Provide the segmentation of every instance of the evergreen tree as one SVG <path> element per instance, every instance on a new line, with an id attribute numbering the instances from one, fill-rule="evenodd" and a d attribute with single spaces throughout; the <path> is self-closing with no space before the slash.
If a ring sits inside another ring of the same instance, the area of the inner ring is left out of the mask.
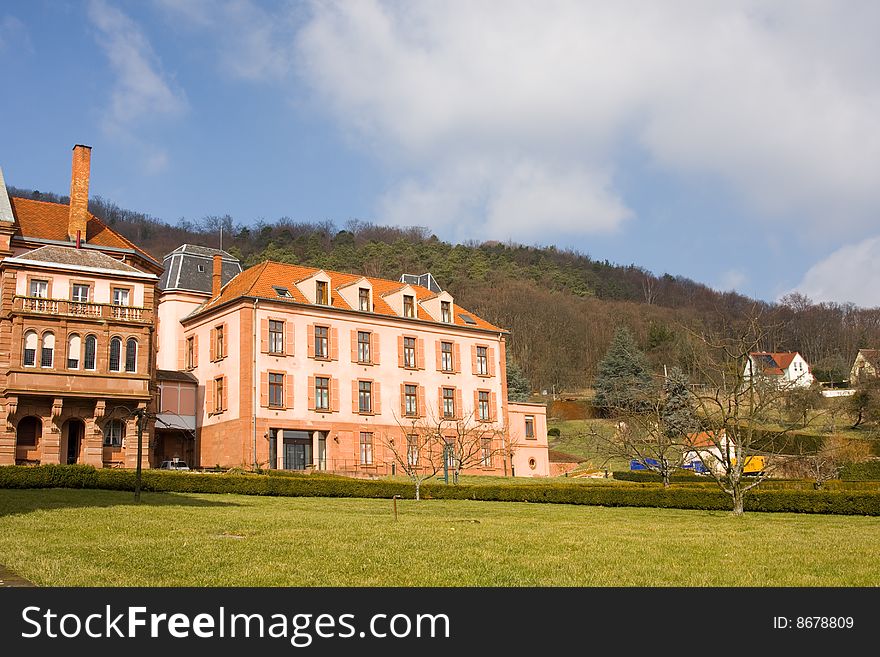
<path id="1" fill-rule="evenodd" d="M 650 397 L 652 380 L 645 354 L 639 349 L 631 332 L 622 325 L 616 332 L 609 348 L 599 366 L 594 385 L 595 391 L 595 405 L 610 413 L 623 412 L 637 412 Z"/>
<path id="2" fill-rule="evenodd" d="M 688 378 L 680 368 L 672 367 L 664 384 L 664 402 L 661 412 L 661 416 L 666 436 L 673 440 L 698 431 L 698 422 L 695 414 L 692 396 L 688 386 Z"/>
<path id="3" fill-rule="evenodd" d="M 517 364 L 510 360 L 509 355 L 506 362 L 508 401 L 523 402 L 527 401 L 531 393 L 531 386 L 529 381 L 523 372 Z"/>

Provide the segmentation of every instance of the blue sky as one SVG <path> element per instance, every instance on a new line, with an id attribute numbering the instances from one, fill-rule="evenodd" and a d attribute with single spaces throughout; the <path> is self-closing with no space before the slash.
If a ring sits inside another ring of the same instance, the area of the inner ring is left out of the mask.
<path id="1" fill-rule="evenodd" d="M 637 265 L 770 300 L 796 288 L 816 299 L 880 306 L 880 129 L 878 3 L 866 2 L 618 2 L 257 2 L 245 0 L 33 1 L 0 4 L 0 60 L 6 77 L 0 111 L 0 163 L 9 184 L 64 193 L 69 183 L 70 149 L 75 142 L 93 145 L 91 192 L 171 222 L 229 212 L 239 223 L 288 216 L 296 220 L 369 221 L 427 226 L 449 241 L 491 239 L 576 248 L 598 259 Z"/>

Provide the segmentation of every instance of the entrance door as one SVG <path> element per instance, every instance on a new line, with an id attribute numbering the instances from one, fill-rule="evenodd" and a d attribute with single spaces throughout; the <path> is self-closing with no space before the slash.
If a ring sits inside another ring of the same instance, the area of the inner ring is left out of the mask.
<path id="1" fill-rule="evenodd" d="M 311 464 L 312 454 L 311 443 L 307 432 L 285 430 L 283 438 L 283 468 L 289 470 L 305 470 L 307 466 Z"/>
<path id="2" fill-rule="evenodd" d="M 75 464 L 78 460 L 82 439 L 84 435 L 84 424 L 78 420 L 71 420 L 68 424 L 67 455 L 67 464 Z"/>

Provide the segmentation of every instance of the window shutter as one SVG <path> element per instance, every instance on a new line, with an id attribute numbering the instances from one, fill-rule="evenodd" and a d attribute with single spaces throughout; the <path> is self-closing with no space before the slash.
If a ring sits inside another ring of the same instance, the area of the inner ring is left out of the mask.
<path id="1" fill-rule="evenodd" d="M 214 411 L 214 390 L 215 382 L 213 379 L 209 379 L 206 383 L 205 388 L 205 407 L 206 415 L 211 415 Z"/>
<path id="2" fill-rule="evenodd" d="M 336 412 L 340 412 L 340 397 L 339 388 L 340 390 L 339 381 L 337 378 L 332 378 L 330 384 L 331 389 L 330 391 L 331 403 L 331 407 L 332 411 Z"/>
<path id="3" fill-rule="evenodd" d="M 308 376 L 308 389 L 307 393 L 308 403 L 308 410 L 315 410 L 316 404 L 315 377 L 316 376 Z"/>
<path id="4" fill-rule="evenodd" d="M 216 360 L 215 348 L 216 344 L 216 331 L 213 327 L 210 331 L 210 349 L 209 347 L 210 355 L 210 359 L 212 362 Z"/>
<path id="5" fill-rule="evenodd" d="M 423 417 L 427 415 L 427 411 L 425 397 L 425 389 L 423 385 L 419 385 L 417 395 L 417 416 Z"/>
<path id="6" fill-rule="evenodd" d="M 186 340 L 178 340 L 178 370 L 183 371 L 186 366 L 185 358 L 186 352 Z"/>
<path id="7" fill-rule="evenodd" d="M 338 328 L 330 328 L 330 359 L 334 361 L 339 360 L 339 347 Z"/>
<path id="8" fill-rule="evenodd" d="M 404 352 L 404 338 L 401 334 L 398 338 L 398 349 L 399 363 L 399 367 L 405 367 Z"/>
<path id="9" fill-rule="evenodd" d="M 474 403 L 473 410 L 473 419 L 476 421 L 480 421 L 479 400 L 479 391 L 475 389 L 473 396 Z"/>
<path id="10" fill-rule="evenodd" d="M 352 413 L 356 414 L 359 412 L 358 395 L 358 380 L 352 380 L 352 387 L 351 385 L 352 393 Z"/>
<path id="11" fill-rule="evenodd" d="M 263 371 L 260 375 L 261 379 L 260 392 L 260 402 L 261 406 L 265 407 L 269 407 L 269 372 Z"/>
<path id="12" fill-rule="evenodd" d="M 421 338 L 417 338 L 417 356 L 416 365 L 418 369 L 425 369 L 426 365 L 425 360 L 425 351 L 424 340 Z"/>
<path id="13" fill-rule="evenodd" d="M 352 329 L 350 333 L 351 333 L 351 362 L 355 363 L 358 362 L 358 332 L 356 329 Z"/>
<path id="14" fill-rule="evenodd" d="M 198 366 L 199 354 L 199 337 L 197 333 L 193 337 L 193 366 L 196 367 Z"/>
<path id="15" fill-rule="evenodd" d="M 456 419 L 460 419 L 463 418 L 463 404 L 462 393 L 461 389 L 456 388 L 454 395 L 454 402 L 455 406 L 454 410 Z"/>
<path id="16" fill-rule="evenodd" d="M 380 362 L 380 350 L 379 344 L 380 342 L 378 333 L 374 332 L 371 335 L 371 362 L 377 366 Z"/>
<path id="17" fill-rule="evenodd" d="M 261 342 L 261 353 L 269 353 L 269 318 L 263 318 L 260 320 Z"/>
<path id="18" fill-rule="evenodd" d="M 228 346 L 228 337 L 229 333 L 228 324 L 224 322 L 223 327 L 223 332 L 222 353 L 223 357 L 227 357 L 229 353 Z"/>
<path id="19" fill-rule="evenodd" d="M 405 388 L 405 384 L 401 383 L 400 386 L 400 417 L 402 418 L 406 416 L 406 405 Z"/>
<path id="20" fill-rule="evenodd" d="M 454 370 L 457 374 L 461 372 L 461 362 L 460 345 L 457 343 L 453 343 L 453 350 Z"/>
<path id="21" fill-rule="evenodd" d="M 294 379 L 292 374 L 288 372 L 284 374 L 284 398 L 283 400 L 285 408 L 290 409 L 294 408 Z"/>
<path id="22" fill-rule="evenodd" d="M 494 348 L 490 347 L 487 350 L 487 356 L 488 364 L 487 369 L 489 376 L 495 376 L 495 352 Z"/>
<path id="23" fill-rule="evenodd" d="M 444 411 L 443 386 L 438 387 L 438 418 L 444 418 Z"/>
<path id="24" fill-rule="evenodd" d="M 226 411 L 228 408 L 229 391 L 227 378 L 225 375 L 222 377 L 223 393 L 223 405 L 221 410 Z"/>
<path id="25" fill-rule="evenodd" d="M 315 358 L 315 328 L 314 324 L 309 324 L 307 328 L 307 338 L 308 342 L 307 347 L 307 353 L 309 358 Z"/>
<path id="26" fill-rule="evenodd" d="M 372 385 L 372 395 L 373 413 L 378 416 L 381 412 L 381 398 L 380 383 L 374 381 Z"/>
<path id="27" fill-rule="evenodd" d="M 441 341 L 437 340 L 435 343 L 436 368 L 438 372 L 442 370 L 442 363 L 441 356 L 442 348 Z"/>
<path id="28" fill-rule="evenodd" d="M 292 320 L 288 320 L 285 322 L 284 351 L 285 355 L 290 356 L 294 355 L 295 349 L 295 328 Z"/>
<path id="29" fill-rule="evenodd" d="M 477 351 L 477 345 L 471 345 L 472 374 L 478 374 Z"/>
<path id="30" fill-rule="evenodd" d="M 494 390 L 490 393 L 489 410 L 490 418 L 493 422 L 498 420 L 497 409 L 497 394 Z"/>

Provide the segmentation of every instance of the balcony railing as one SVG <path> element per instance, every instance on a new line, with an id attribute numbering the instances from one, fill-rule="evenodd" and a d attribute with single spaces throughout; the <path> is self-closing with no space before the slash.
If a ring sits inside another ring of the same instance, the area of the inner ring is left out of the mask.
<path id="1" fill-rule="evenodd" d="M 21 312 L 37 313 L 41 314 L 84 318 L 89 319 L 105 319 L 145 323 L 150 321 L 149 313 L 143 307 L 126 306 L 88 302 L 20 296 L 16 296 L 14 300 L 14 309 Z"/>

